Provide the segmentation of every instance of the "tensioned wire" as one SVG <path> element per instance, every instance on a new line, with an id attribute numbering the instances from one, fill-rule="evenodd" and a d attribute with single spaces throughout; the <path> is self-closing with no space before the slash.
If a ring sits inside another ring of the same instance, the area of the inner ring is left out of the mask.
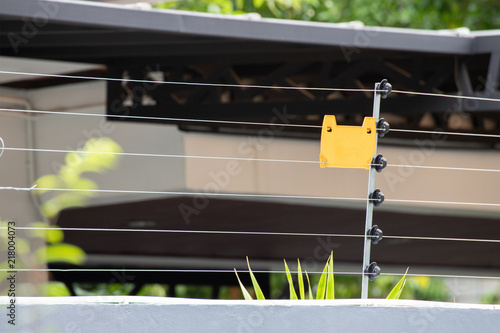
<path id="1" fill-rule="evenodd" d="M 46 77 L 63 78 L 72 79 L 105 81 L 126 82 L 156 84 L 184 85 L 187 86 L 207 86 L 216 87 L 239 88 L 250 88 L 269 89 L 300 90 L 333 91 L 358 92 L 373 92 L 374 89 L 344 88 L 299 87 L 291 86 L 258 85 L 238 84 L 217 83 L 197 82 L 169 81 L 156 80 L 136 79 L 117 78 L 84 76 L 74 75 L 49 74 L 41 73 L 32 73 L 0 70 L 0 73 L 7 74 L 31 76 Z"/>
<path id="2" fill-rule="evenodd" d="M 390 131 L 397 132 L 419 133 L 420 134 L 436 134 L 449 135 L 464 136 L 483 137 L 500 138 L 500 135 L 490 134 L 473 133 L 453 132 L 442 131 L 428 130 L 420 130 L 398 129 L 392 129 L 391 127 Z"/>
<path id="3" fill-rule="evenodd" d="M 240 273 L 249 273 L 249 270 L 241 269 L 171 269 L 132 269 L 122 268 L 118 269 L 106 268 L 55 268 L 28 268 L 24 269 L 0 269 L 0 272 L 80 272 L 121 272 L 132 273 L 136 272 L 165 273 L 234 273 L 236 271 Z M 453 278 L 476 279 L 487 279 L 500 280 L 500 276 L 470 275 L 433 274 L 406 273 L 406 276 L 425 277 Z M 253 273 L 286 273 L 286 270 L 252 270 Z M 340 271 L 332 273 L 335 275 L 364 275 L 364 272 L 346 272 Z M 395 276 L 403 276 L 405 273 L 380 273 L 380 275 Z M 322 271 L 307 271 L 308 274 L 322 274 Z M 298 270 L 290 270 L 289 273 L 298 273 Z"/>
<path id="4" fill-rule="evenodd" d="M 5 108 L 0 108 L 0 111 L 11 112 L 19 112 L 35 114 L 51 114 L 58 115 L 81 116 L 103 117 L 110 118 L 132 119 L 145 120 L 174 121 L 201 123 L 216 123 L 221 124 L 244 125 L 262 126 L 283 127 L 308 128 L 322 128 L 322 125 L 291 124 L 287 123 L 269 123 L 257 122 L 239 121 L 217 120 L 204 119 L 182 118 L 161 117 L 126 115 L 99 114 L 76 112 L 62 112 L 58 111 L 36 110 L 19 109 Z M 469 133 L 438 131 L 415 130 L 403 129 L 390 129 L 390 131 L 406 132 L 411 133 L 419 133 L 424 134 L 428 133 L 448 135 L 461 136 L 488 137 L 500 138 L 500 135 L 492 134 Z"/>
<path id="5" fill-rule="evenodd" d="M 36 73 L 0 70 L 0 73 L 7 74 L 46 77 L 93 80 L 127 82 L 155 84 L 187 85 L 196 86 L 231 87 L 232 88 L 248 88 L 271 89 L 293 90 L 330 91 L 359 92 L 366 92 L 385 91 L 383 90 L 352 88 L 313 87 L 278 86 L 270 85 L 254 85 L 234 84 L 195 82 L 167 81 L 157 80 L 133 79 L 71 75 Z M 392 90 L 393 93 L 429 96 L 463 99 L 500 102 L 500 99 L 484 97 L 442 94 L 436 93 L 416 92 L 401 90 Z M 117 117 L 125 118 L 159 120 L 195 121 L 200 122 L 213 122 L 237 124 L 258 125 L 274 125 L 276 124 L 262 123 L 242 122 L 220 121 L 199 120 L 175 118 L 150 117 L 130 116 L 122 115 Z M 454 135 L 461 135 L 487 137 L 500 137 L 500 135 L 488 134 L 433 131 L 407 130 L 405 129 L 393 129 L 393 131 L 416 133 L 430 133 Z M 318 125 L 301 125 L 287 124 L 285 125 L 296 127 L 303 127 L 322 128 Z M 116 115 L 106 115 L 111 117 Z"/>
<path id="6" fill-rule="evenodd" d="M 15 227 L 16 229 L 23 230 L 45 230 L 52 231 L 56 230 L 67 231 L 109 232 L 128 232 L 163 233 L 177 233 L 200 234 L 243 235 L 270 236 L 291 236 L 314 237 L 365 238 L 363 237 L 375 238 L 378 236 L 368 235 L 345 234 L 331 233 L 310 233 L 288 232 L 273 232 L 251 231 L 236 231 L 214 230 L 206 230 L 164 229 L 143 229 L 109 228 L 92 228 L 70 227 Z M 383 238 L 392 239 L 426 240 L 437 241 L 479 242 L 490 243 L 500 243 L 500 240 L 494 239 L 482 239 L 464 238 L 442 237 L 412 236 L 384 235 Z M 0 229 L 7 229 L 7 227 L 0 227 Z"/>
<path id="7" fill-rule="evenodd" d="M 157 80 L 135 79 L 98 77 L 75 75 L 36 73 L 0 70 L 0 73 L 5 74 L 30 76 L 47 77 L 88 80 L 107 81 L 130 82 L 137 83 L 160 84 L 180 85 L 203 86 L 238 88 L 278 89 L 289 90 L 331 91 L 358 92 L 373 92 L 377 91 L 384 92 L 384 90 L 353 88 L 314 87 L 279 86 L 271 85 L 259 85 L 237 84 L 218 83 L 198 82 L 169 81 Z M 500 99 L 481 97 L 457 95 L 452 95 L 436 93 L 416 92 L 401 90 L 392 90 L 391 93 L 407 94 L 451 98 L 500 102 Z"/>
<path id="8" fill-rule="evenodd" d="M 310 87 L 274 86 L 227 84 L 222 84 L 145 80 L 104 78 L 81 76 L 0 71 L 0 73 L 36 76 L 99 80 L 144 83 L 210 86 L 244 88 L 254 88 L 300 90 L 341 91 L 375 92 L 375 89 L 314 88 Z M 306 125 L 227 121 L 170 118 L 117 115 L 105 115 L 78 113 L 14 109 L 0 109 L 6 111 L 58 114 L 96 116 L 158 120 L 168 120 L 249 125 L 322 128 L 318 125 Z M 251 160 L 273 162 L 318 163 L 314 161 L 238 158 L 199 156 L 190 156 L 155 154 L 119 153 L 113 153 L 118 155 L 175 157 L 194 158 L 230 159 L 237 160 Z M 398 90 L 392 90 L 396 93 L 442 97 L 500 102 L 500 100 L 491 98 L 414 92 Z M 436 131 L 392 129 L 392 131 L 422 133 L 487 137 L 500 137 L 500 135 Z M 236 194 L 206 193 L 200 193 L 204 195 L 217 195 L 274 197 L 324 199 L 365 200 L 371 199 L 351 198 L 316 197 Z M 466 241 L 499 242 L 498 240 L 492 240 L 427 237 L 385 236 L 387 238 Z M 499 204 L 460 202 L 430 201 L 417 200 L 387 199 L 387 201 L 402 202 L 434 203 L 500 206 Z M 414 167 L 438 169 L 499 172 L 500 170 L 488 169 L 424 166 L 398 165 L 388 165 L 395 167 Z M 448 275 L 408 274 L 410 276 L 428 276 L 474 278 L 498 278 L 496 277 Z M 278 233 L 271 233 L 285 235 L 316 235 L 354 237 L 365 237 L 365 235 L 312 234 Z M 119 190 L 120 193 L 150 193 L 179 194 L 183 192 L 134 191 Z M 0 189 L 29 190 L 60 190 L 67 191 L 67 189 L 55 189 L 0 187 Z M 142 229 L 109 229 L 115 231 L 146 231 Z M 90 190 L 94 192 L 116 192 L 116 190 Z M 42 151 L 63 152 L 70 152 L 72 151 L 52 150 L 47 149 Z M 170 271 L 177 271 L 192 272 L 201 270 L 166 270 Z M 21 148 L 6 148 L 6 150 L 28 150 Z M 382 273 L 386 275 L 402 275 L 400 274 Z M 166 271 L 164 270 L 141 270 L 145 271 Z M 176 231 L 170 232 L 194 232 L 192 231 Z M 215 272 L 215 270 L 203 270 L 207 272 Z M 165 229 L 160 232 L 169 232 Z M 350 274 L 349 272 L 339 273 L 344 274 Z M 208 234 L 211 231 L 203 231 Z M 73 189 L 77 192 L 82 190 Z M 73 151 L 81 153 L 83 151 Z"/>
<path id="9" fill-rule="evenodd" d="M 2 150 L 14 151 L 28 151 L 37 152 L 60 153 L 95 154 L 99 154 L 123 156 L 153 157 L 176 158 L 202 159 L 225 160 L 250 161 L 265 162 L 301 163 L 306 164 L 318 164 L 320 161 L 302 160 L 280 159 L 250 158 L 242 157 L 207 156 L 201 155 L 160 154 L 154 153 L 141 153 L 119 152 L 100 152 L 76 150 L 52 149 L 5 147 Z M 500 172 L 500 169 L 463 168 L 461 167 L 432 166 L 388 164 L 388 167 L 422 168 L 427 169 L 455 170 L 462 171 L 494 172 Z M 370 164 L 374 166 L 379 166 L 376 164 Z"/>
<path id="10" fill-rule="evenodd" d="M 76 189 L 54 188 L 39 188 L 35 185 L 31 187 L 0 187 L 0 190 L 33 191 L 57 191 L 80 192 L 103 193 L 141 194 L 154 194 L 177 195 L 189 195 L 210 196 L 233 197 L 275 198 L 286 199 L 304 199 L 327 200 L 363 201 L 375 201 L 379 199 L 361 198 L 333 197 L 317 196 L 282 195 L 270 194 L 258 194 L 236 193 L 199 192 L 188 192 L 166 191 L 131 190 L 92 189 Z M 384 199 L 388 202 L 413 203 L 441 204 L 452 205 L 485 206 L 496 206 L 500 207 L 500 204 L 494 203 L 457 202 L 449 201 L 414 200 L 412 199 Z"/>

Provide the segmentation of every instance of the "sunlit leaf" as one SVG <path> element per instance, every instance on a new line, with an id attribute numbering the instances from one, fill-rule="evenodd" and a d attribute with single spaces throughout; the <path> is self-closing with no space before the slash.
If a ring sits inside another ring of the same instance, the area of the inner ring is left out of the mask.
<path id="1" fill-rule="evenodd" d="M 334 283 L 333 264 L 333 251 L 327 261 L 328 266 L 327 281 L 326 299 L 334 299 Z"/>
<path id="2" fill-rule="evenodd" d="M 265 298 L 261 289 L 250 267 L 248 256 L 247 258 L 246 256 L 249 272 L 256 296 L 258 300 L 264 300 Z"/>
<path id="3" fill-rule="evenodd" d="M 73 168 L 78 168 L 78 166 L 82 164 L 87 159 L 87 155 L 86 153 L 76 152 L 71 152 L 66 154 L 65 158 L 65 162 L 68 167 Z"/>
<path id="4" fill-rule="evenodd" d="M 408 272 L 409 268 L 407 268 L 406 272 L 396 285 L 394 287 L 391 291 L 387 297 L 387 299 L 399 299 L 400 296 L 406 282 L 406 276 Z"/>
<path id="5" fill-rule="evenodd" d="M 85 178 L 81 177 L 78 181 L 74 183 L 73 188 L 75 189 L 90 190 L 94 190 L 98 189 L 98 185 L 93 181 L 87 178 Z M 84 191 L 83 191 L 80 193 L 89 193 Z"/>
<path id="6" fill-rule="evenodd" d="M 70 292 L 64 283 L 55 281 L 50 281 L 43 286 L 43 291 L 41 292 L 47 296 L 55 297 L 68 296 L 72 296 Z"/>
<path id="7" fill-rule="evenodd" d="M 63 193 L 59 195 L 55 198 L 59 204 L 59 209 L 61 210 L 70 207 L 79 207 L 84 205 L 87 201 L 87 195 L 82 195 L 82 192 L 78 191 L 79 192 L 73 192 Z"/>
<path id="8" fill-rule="evenodd" d="M 146 286 L 145 284 L 137 294 L 139 296 L 148 296 L 165 297 L 167 296 L 167 292 L 165 287 L 159 284 L 147 284 Z"/>
<path id="9" fill-rule="evenodd" d="M 398 292 L 396 296 L 396 299 L 399 299 L 404 288 L 404 285 L 405 287 L 407 281 L 405 280 L 402 285 L 400 289 L 399 288 Z"/>
<path id="10" fill-rule="evenodd" d="M 313 295 L 312 291 L 309 277 L 307 273 L 307 271 L 305 271 L 306 279 L 307 279 L 308 289 L 308 298 L 311 300 L 313 300 Z"/>
<path id="11" fill-rule="evenodd" d="M 83 172 L 96 172 L 100 173 L 106 169 L 110 169 L 116 167 L 119 159 L 116 153 L 122 153 L 122 148 L 116 142 L 109 138 L 93 138 L 88 141 L 83 148 L 84 151 L 88 152 L 86 155 L 87 157 L 80 166 Z"/>
<path id="12" fill-rule="evenodd" d="M 70 166 L 64 165 L 59 169 L 59 173 L 60 179 L 64 182 L 64 186 L 67 188 L 72 188 L 74 183 L 77 182 L 82 172 L 82 171 L 79 166 Z"/>
<path id="13" fill-rule="evenodd" d="M 322 300 L 325 299 L 326 285 L 327 280 L 328 264 L 328 260 L 324 268 L 319 281 L 317 291 L 316 299 Z"/>
<path id="14" fill-rule="evenodd" d="M 87 195 L 83 195 L 79 192 L 69 192 L 60 194 L 56 197 L 47 201 L 41 205 L 41 210 L 43 215 L 51 219 L 56 217 L 59 212 L 63 209 L 70 207 L 76 207 L 83 206 L 87 201 Z"/>
<path id="15" fill-rule="evenodd" d="M 42 214 L 46 217 L 50 219 L 56 217 L 59 212 L 60 208 L 60 205 L 59 205 L 57 200 L 52 199 L 42 204 L 40 208 Z"/>
<path id="16" fill-rule="evenodd" d="M 243 295 L 245 300 L 251 300 L 253 299 L 244 286 L 241 281 L 235 268 L 234 270 L 237 278 Z"/>
<path id="17" fill-rule="evenodd" d="M 55 175 L 46 175 L 37 179 L 34 183 L 35 184 L 36 184 L 38 188 L 42 189 L 43 188 L 59 188 L 63 186 L 59 177 Z M 35 192 L 39 195 L 40 195 L 47 192 L 49 190 L 38 190 Z"/>
<path id="18" fill-rule="evenodd" d="M 298 277 L 299 291 L 300 299 L 305 299 L 305 291 L 303 278 L 301 268 L 300 261 L 301 260 L 297 259 L 298 265 L 297 272 L 298 270 Z"/>
<path id="19" fill-rule="evenodd" d="M 48 228 L 48 230 L 38 229 L 30 229 L 29 231 L 32 237 L 36 237 L 44 239 L 47 243 L 55 243 L 62 242 L 64 238 L 64 234 L 63 231 L 54 226 L 49 225 L 43 222 L 35 222 L 30 224 L 30 227 L 35 228 Z"/>
<path id="20" fill-rule="evenodd" d="M 81 265 L 85 262 L 86 256 L 85 252 L 80 248 L 74 245 L 63 243 L 59 243 L 40 248 L 34 252 L 40 263 L 64 262 L 69 263 L 75 265 Z"/>
<path id="21" fill-rule="evenodd" d="M 253 0 L 253 5 L 254 3 L 255 8 L 259 8 L 263 5 L 266 0 Z"/>
<path id="22" fill-rule="evenodd" d="M 290 298 L 290 299 L 295 300 L 299 299 L 298 298 L 295 290 L 293 285 L 293 281 L 288 267 L 285 259 L 284 262 L 286 272 L 286 276 L 289 284 Z"/>

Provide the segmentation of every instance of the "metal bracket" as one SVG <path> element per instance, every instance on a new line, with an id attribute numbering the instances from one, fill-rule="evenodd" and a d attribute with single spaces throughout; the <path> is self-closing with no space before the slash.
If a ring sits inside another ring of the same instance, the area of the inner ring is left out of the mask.
<path id="1" fill-rule="evenodd" d="M 376 262 L 373 262 L 365 268 L 364 272 L 370 281 L 372 281 L 377 277 L 380 275 L 381 271 L 380 267 L 378 266 Z"/>
<path id="2" fill-rule="evenodd" d="M 361 298 L 364 299 L 368 298 L 368 286 L 369 280 L 373 280 L 380 272 L 380 268 L 374 263 L 369 264 L 370 262 L 370 254 L 373 237 L 368 237 L 366 232 L 373 229 L 372 224 L 374 207 L 378 207 L 384 200 L 384 196 L 379 189 L 375 189 L 375 179 L 376 171 L 380 172 L 387 162 L 380 154 L 380 158 L 377 154 L 376 147 L 375 145 L 375 151 L 369 164 L 376 164 L 369 168 L 368 187 L 367 195 L 368 199 L 366 205 L 365 235 L 363 257 L 363 268 L 368 270 L 369 274 L 365 274 L 362 279 Z M 377 130 L 376 143 L 379 136 L 385 135 L 389 131 L 389 126 L 383 119 L 379 119 L 380 113 L 380 104 L 381 98 L 385 98 L 391 91 L 392 87 L 385 79 L 380 82 L 375 84 L 375 90 L 373 106 L 373 117 L 377 123 Z"/>
<path id="3" fill-rule="evenodd" d="M 382 230 L 378 228 L 378 225 L 374 225 L 371 229 L 367 231 L 367 235 L 370 236 L 372 236 L 371 239 L 372 244 L 378 244 L 383 238 L 383 234 Z"/>

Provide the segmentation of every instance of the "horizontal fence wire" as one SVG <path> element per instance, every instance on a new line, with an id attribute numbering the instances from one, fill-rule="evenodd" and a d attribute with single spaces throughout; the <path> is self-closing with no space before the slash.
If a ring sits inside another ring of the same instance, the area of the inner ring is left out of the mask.
<path id="1" fill-rule="evenodd" d="M 33 191 L 64 191 L 73 192 L 108 193 L 137 194 L 153 194 L 176 195 L 214 196 L 229 197 L 245 197 L 268 198 L 293 199 L 335 200 L 356 201 L 376 201 L 376 198 L 349 198 L 345 197 L 311 196 L 288 195 L 266 194 L 229 193 L 203 192 L 189 192 L 167 191 L 128 190 L 93 189 L 76 189 L 54 188 L 40 188 L 35 185 L 31 187 L 0 187 L 0 190 Z M 465 202 L 443 201 L 424 200 L 404 199 L 384 199 L 388 202 L 413 203 L 441 204 L 452 205 L 486 206 L 496 206 L 500 207 L 500 203 L 487 203 Z"/>
<path id="2" fill-rule="evenodd" d="M 438 131 L 436 130 L 424 130 L 402 129 L 395 129 L 391 128 L 390 131 L 395 132 L 405 132 L 409 133 L 428 134 L 434 134 L 447 135 L 462 136 L 479 137 L 500 138 L 500 135 L 494 134 L 469 133 L 459 132 Z"/>
<path id="3" fill-rule="evenodd" d="M 157 84 L 169 84 L 173 85 L 227 87 L 232 88 L 251 88 L 268 89 L 326 91 L 361 92 L 373 92 L 378 91 L 375 89 L 349 88 L 319 87 L 301 87 L 291 86 L 259 85 L 230 84 L 218 83 L 196 82 L 170 81 L 121 78 L 97 77 L 76 75 L 50 74 L 0 70 L 0 73 L 14 75 L 61 78 L 85 80 L 110 81 Z M 105 115 L 108 117 L 112 117 L 174 121 L 189 121 L 213 123 L 240 124 L 266 126 L 277 124 L 250 122 L 228 121 L 199 120 L 176 118 L 152 117 L 131 116 L 123 115 Z M 496 102 L 500 102 L 500 99 L 476 96 L 453 95 L 438 93 L 418 92 L 402 90 L 392 90 L 392 93 L 415 95 L 439 97 Z M 500 138 L 500 135 L 492 134 L 469 133 L 438 131 L 434 131 L 403 129 L 390 129 L 393 131 L 415 133 L 422 133 L 470 136 Z M 321 128 L 319 125 L 280 124 L 280 126 L 298 127 Z"/>
<path id="4" fill-rule="evenodd" d="M 305 87 L 287 86 L 265 85 L 235 84 L 219 83 L 197 82 L 173 81 L 139 79 L 117 78 L 70 75 L 54 74 L 36 73 L 20 72 L 0 70 L 0 73 L 5 74 L 30 76 L 60 78 L 84 80 L 110 81 L 119 82 L 141 83 L 154 84 L 183 85 L 186 86 L 200 86 L 223 87 L 229 88 L 270 89 L 295 90 L 326 91 L 357 92 L 374 92 L 376 89 L 346 88 L 316 87 Z"/>
<path id="5" fill-rule="evenodd" d="M 0 70 L 0 73 L 4 74 L 28 76 L 45 77 L 85 80 L 110 81 L 155 84 L 183 85 L 190 86 L 207 86 L 216 87 L 239 88 L 275 89 L 290 90 L 328 91 L 355 92 L 374 92 L 376 91 L 385 92 L 385 90 L 381 90 L 361 88 L 345 88 L 323 87 L 307 87 L 267 85 L 230 84 L 224 83 L 195 82 L 175 81 L 154 80 L 123 78 L 97 77 L 91 76 L 73 75 L 55 74 Z M 420 92 L 401 90 L 394 89 L 390 93 L 429 96 L 462 99 L 487 101 L 496 102 L 500 102 L 500 99 L 486 97 L 474 96 L 454 95 L 438 93 Z"/>
<path id="6" fill-rule="evenodd" d="M 235 270 L 239 273 L 250 273 L 250 271 L 246 269 L 168 269 L 133 269 L 121 268 L 117 269 L 109 268 L 25 268 L 23 269 L 0 269 L 0 272 L 81 272 L 104 272 L 147 273 L 234 273 Z M 476 275 L 463 275 L 441 274 L 408 273 L 407 273 L 406 276 L 412 277 L 425 277 L 448 278 L 473 279 L 483 279 L 500 280 L 500 276 Z M 285 274 L 286 270 L 252 270 L 252 273 L 272 273 Z M 364 275 L 364 272 L 353 272 L 339 271 L 334 273 L 334 275 Z M 403 276 L 405 273 L 387 273 L 381 272 L 380 275 L 393 276 Z M 322 274 L 324 271 L 307 271 L 308 274 Z M 299 270 L 289 270 L 290 273 L 298 274 Z"/>
<path id="7" fill-rule="evenodd" d="M 211 230 L 197 230 L 175 229 L 148 229 L 126 228 L 97 228 L 75 227 L 16 227 L 16 230 L 44 230 L 51 231 L 55 230 L 68 231 L 106 232 L 128 232 L 151 233 L 175 233 L 198 234 L 211 234 L 234 235 L 276 236 L 291 236 L 314 237 L 365 238 L 363 237 L 374 238 L 379 237 L 375 235 L 347 234 L 331 233 L 311 233 L 289 232 L 248 231 Z M 469 242 L 500 243 L 500 239 L 461 238 L 447 237 L 415 236 L 393 235 L 384 235 L 383 238 L 390 239 L 422 240 L 431 241 L 446 241 Z M 8 227 L 0 227 L 0 230 L 4 229 L 8 229 Z"/>
<path id="8" fill-rule="evenodd" d="M 58 115 L 81 116 L 108 118 L 118 118 L 129 119 L 150 120 L 174 121 L 204 123 L 216 123 L 223 124 L 244 125 L 267 126 L 283 127 L 322 128 L 320 125 L 305 125 L 299 124 L 277 123 L 250 122 L 240 121 L 215 120 L 205 119 L 180 118 L 160 117 L 139 116 L 121 115 L 97 114 L 92 113 L 70 112 L 51 111 L 43 110 L 11 109 L 13 108 L 0 108 L 0 111 L 11 112 L 18 112 L 34 114 L 51 114 Z"/>
<path id="9" fill-rule="evenodd" d="M 3 153 L 3 150 L 12 151 L 22 151 L 54 153 L 66 153 L 89 154 L 97 154 L 123 156 L 150 157 L 176 158 L 197 159 L 228 160 L 246 161 L 267 162 L 296 163 L 309 164 L 318 164 L 320 161 L 304 160 L 280 159 L 252 158 L 216 156 L 193 155 L 171 154 L 143 153 L 122 152 L 90 151 L 78 150 L 56 149 L 29 148 L 9 147 L 3 147 L 2 152 L 0 152 L 0 157 Z M 463 168 L 462 167 L 434 166 L 387 164 L 387 167 L 421 168 L 426 169 L 451 170 L 462 171 L 494 172 L 500 172 L 500 169 Z M 369 164 L 373 166 L 379 166 L 379 164 Z"/>
<path id="10" fill-rule="evenodd" d="M 140 194 L 154 194 L 177 195 L 213 196 L 234 197 L 246 197 L 269 198 L 292 199 L 306 199 L 329 200 L 365 201 L 378 200 L 376 199 L 358 198 L 336 197 L 314 196 L 286 195 L 268 194 L 227 193 L 207 192 L 191 192 L 169 191 L 159 191 L 137 190 L 117 190 L 95 189 L 76 189 L 54 188 L 40 188 L 35 185 L 31 187 L 0 187 L 0 190 L 32 191 L 58 191 L 81 192 L 106 193 Z"/>
<path id="11" fill-rule="evenodd" d="M 441 166 L 437 166 L 415 165 L 407 165 L 393 164 L 387 163 L 387 167 L 411 168 L 431 169 L 442 170 L 466 171 L 488 172 L 500 172 L 500 169 L 491 169 L 473 168 L 457 167 Z"/>
<path id="12" fill-rule="evenodd" d="M 16 112 L 32 114 L 48 114 L 59 115 L 80 116 L 99 117 L 123 119 L 152 120 L 182 122 L 207 123 L 211 124 L 215 123 L 220 124 L 243 125 L 258 126 L 286 127 L 303 128 L 315 128 L 322 129 L 321 125 L 296 124 L 282 123 L 268 123 L 260 122 L 240 121 L 220 120 L 204 119 L 182 118 L 147 116 L 123 115 L 101 114 L 76 112 L 37 110 L 24 109 L 0 108 L 0 111 L 11 112 Z M 494 134 L 469 133 L 455 132 L 424 130 L 400 129 L 392 129 L 391 127 L 390 131 L 397 132 L 402 132 L 428 134 L 436 134 L 460 136 L 485 137 L 500 138 L 500 135 Z"/>
<path id="13" fill-rule="evenodd" d="M 484 203 L 464 202 L 444 201 L 430 200 L 426 200 L 404 199 L 398 199 L 386 198 L 385 201 L 389 202 L 410 203 L 417 203 L 434 204 L 455 205 L 460 205 L 479 206 L 483 206 L 500 207 L 500 204 L 496 203 Z"/>
<path id="14" fill-rule="evenodd" d="M 477 96 L 455 95 L 436 93 L 420 92 L 401 90 L 392 90 L 391 93 L 402 94 L 414 95 L 427 96 L 436 97 L 451 98 L 469 100 L 487 101 L 492 102 L 500 102 L 500 99 L 494 98 Z"/>
<path id="15" fill-rule="evenodd" d="M 128 82 L 141 83 L 242 88 L 325 91 L 358 92 L 375 92 L 376 89 L 335 88 L 258 85 L 223 84 L 200 82 L 188 82 L 144 80 L 50 74 L 4 71 L 0 70 L 0 73 L 43 77 Z M 65 191 L 110 193 L 159 194 L 250 197 L 302 199 L 341 200 L 353 200 L 364 201 L 377 199 L 281 195 L 259 194 L 187 192 L 123 190 L 97 190 L 46 188 L 0 187 L 0 190 L 45 191 Z M 103 117 L 109 118 L 175 121 L 205 123 L 214 123 L 238 125 L 273 126 L 313 128 L 323 128 L 319 125 L 308 125 L 216 120 L 204 119 L 176 118 L 97 114 L 74 112 L 65 112 L 0 108 L 0 111 L 39 114 L 48 114 Z M 196 230 L 133 229 L 93 228 L 56 228 L 67 231 L 79 231 L 138 232 L 218 234 L 253 235 L 350 237 L 358 238 L 373 237 L 365 235 L 317 233 L 271 232 Z M 315 164 L 320 162 L 280 159 L 266 159 L 212 156 L 197 156 L 165 154 L 91 152 L 51 149 L 36 149 L 5 147 L 6 150 L 70 153 L 101 153 L 129 156 L 186 158 L 234 160 L 269 162 L 281 162 Z M 134 272 L 208 273 L 233 273 L 234 270 L 192 269 L 110 269 L 106 268 L 92 269 L 0 269 L 7 272 L 39 271 L 46 272 L 115 272 L 119 271 Z M 500 240 L 418 236 L 386 235 L 386 239 L 400 239 L 438 241 L 500 243 Z M 406 91 L 393 89 L 392 93 L 496 102 L 500 102 L 500 99 L 484 97 L 453 95 Z M 500 138 L 500 135 L 492 134 L 452 132 L 428 130 L 392 129 L 390 131 L 414 133 Z M 490 203 L 456 202 L 423 200 L 385 199 L 389 202 L 487 206 L 500 206 L 500 204 Z M 421 166 L 389 164 L 388 167 L 407 167 L 465 171 L 500 172 L 496 169 L 467 168 L 439 166 Z M 491 279 L 500 280 L 500 276 L 457 275 L 441 274 L 414 274 L 410 273 L 406 276 L 419 276 L 449 278 L 476 279 Z M 51 230 L 55 228 L 27 227 L 16 227 L 16 229 L 37 230 Z M 286 273 L 279 270 L 258 270 L 253 273 Z M 338 272 L 334 274 L 355 275 L 363 275 L 363 272 Z M 381 273 L 381 275 L 396 276 L 402 276 L 402 273 Z M 319 270 L 308 274 L 322 274 Z M 237 270 L 241 272 L 250 272 L 246 270 Z"/>
<path id="16" fill-rule="evenodd" d="M 118 152 L 100 152 L 90 151 L 74 150 L 52 149 L 23 148 L 22 148 L 6 147 L 3 150 L 12 151 L 23 151 L 42 152 L 57 153 L 100 154 L 109 155 L 126 156 L 149 157 L 179 158 L 194 159 L 230 160 L 245 161 L 270 162 L 297 163 L 312 164 L 319 164 L 319 161 L 305 160 L 277 159 L 254 158 L 236 157 L 213 156 L 193 155 L 171 154 L 140 153 Z"/>

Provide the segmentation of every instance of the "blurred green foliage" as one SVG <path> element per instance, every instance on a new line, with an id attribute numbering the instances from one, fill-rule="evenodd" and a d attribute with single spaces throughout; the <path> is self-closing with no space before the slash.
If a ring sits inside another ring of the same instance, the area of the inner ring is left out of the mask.
<path id="1" fill-rule="evenodd" d="M 500 28 L 500 2 L 493 0 L 460 1 L 452 0 L 384 0 L 372 1 L 362 0 L 221 0 L 178 0 L 162 2 L 155 6 L 159 8 L 183 10 L 223 14 L 241 14 L 253 12 L 260 14 L 262 17 L 336 23 L 340 22 L 361 21 L 366 25 L 428 29 L 452 29 L 462 27 L 467 27 L 472 30 L 479 30 Z"/>
<path id="2" fill-rule="evenodd" d="M 448 288 L 441 278 L 417 277 L 410 276 L 406 278 L 406 283 L 401 295 L 401 299 L 425 300 L 440 301 L 450 301 L 451 297 Z M 361 276 L 356 276 L 336 274 L 335 279 L 335 297 L 339 299 L 356 298 L 360 298 L 361 294 Z M 385 298 L 397 283 L 401 277 L 397 276 L 382 275 L 370 282 L 369 295 L 370 298 Z M 286 279 L 285 274 L 272 273 L 270 278 L 271 288 L 271 298 L 288 298 L 287 290 L 288 286 Z M 316 286 L 319 281 L 320 274 L 310 274 L 311 284 Z"/>
<path id="3" fill-rule="evenodd" d="M 17 230 L 15 241 L 16 244 L 15 269 L 38 268 L 42 267 L 46 264 L 56 262 L 67 262 L 76 265 L 80 265 L 84 263 L 86 255 L 84 251 L 76 246 L 69 244 L 63 242 L 64 236 L 62 231 L 56 226 L 47 224 L 43 222 L 35 222 L 28 225 L 28 227 L 39 228 L 46 228 L 44 229 L 35 229 L 28 230 L 24 233 L 19 232 L 25 230 Z M 62 283 L 52 281 L 40 286 L 40 294 L 50 296 L 67 296 L 71 294 Z M 7 244 L 8 236 L 7 221 L 0 221 L 0 244 Z M 4 281 L 9 274 L 5 271 L 0 271 L 0 281 Z M 0 263 L 0 269 L 6 269 L 9 267 L 9 262 L 6 260 Z M 6 290 L 2 290 L 0 295 L 6 295 Z M 1 253 L 8 253 L 3 248 Z M 2 255 L 2 259 L 7 256 Z"/>
<path id="4" fill-rule="evenodd" d="M 87 141 L 80 152 L 68 153 L 65 157 L 65 164 L 60 167 L 57 174 L 46 175 L 39 178 L 34 183 L 38 188 L 51 189 L 68 189 L 68 192 L 61 191 L 39 190 L 34 193 L 46 198 L 40 208 L 42 215 L 48 219 L 54 219 L 61 210 L 69 207 L 85 205 L 96 192 L 88 191 L 98 189 L 97 183 L 82 175 L 86 173 L 101 173 L 117 166 L 118 160 L 118 155 L 114 154 L 122 151 L 121 147 L 115 142 L 109 138 L 103 138 L 94 138 Z M 15 265 L 16 269 L 29 268 L 40 268 L 50 263 L 61 262 L 77 265 L 81 265 L 85 262 L 86 254 L 82 249 L 72 244 L 64 243 L 64 233 L 55 225 L 45 222 L 34 222 L 26 226 L 40 229 L 17 230 L 16 237 L 16 258 Z M 67 296 L 71 294 L 63 283 L 52 281 L 40 286 L 41 295 L 54 296 Z M 8 237 L 7 228 L 7 221 L 0 221 L 0 244 L 7 244 Z M 8 268 L 8 261 L 6 260 L 0 263 L 0 268 Z M 7 273 L 0 271 L 0 280 L 4 280 Z M 2 248 L 2 254 L 7 252 Z"/>
<path id="5" fill-rule="evenodd" d="M 497 289 L 494 291 L 483 295 L 480 301 L 483 304 L 500 304 L 500 284 L 499 282 Z"/>
<path id="6" fill-rule="evenodd" d="M 58 191 L 52 194 L 52 198 L 46 200 L 41 206 L 41 213 L 46 217 L 50 219 L 54 218 L 62 209 L 74 206 L 82 206 L 86 204 L 91 197 L 95 195 L 93 191 L 98 189 L 97 184 L 90 179 L 83 176 L 84 173 L 100 173 L 115 168 L 118 162 L 118 157 L 115 153 L 123 152 L 121 148 L 116 142 L 109 138 L 103 138 L 94 138 L 87 141 L 80 152 L 74 152 L 68 153 L 65 157 L 65 164 L 60 167 L 57 174 L 51 174 L 40 177 L 35 182 L 38 188 L 48 188 L 67 189 L 72 191 L 64 192 Z M 37 190 L 36 195 L 47 195 L 47 191 Z M 76 189 L 81 189 L 81 191 L 73 191 Z"/>

